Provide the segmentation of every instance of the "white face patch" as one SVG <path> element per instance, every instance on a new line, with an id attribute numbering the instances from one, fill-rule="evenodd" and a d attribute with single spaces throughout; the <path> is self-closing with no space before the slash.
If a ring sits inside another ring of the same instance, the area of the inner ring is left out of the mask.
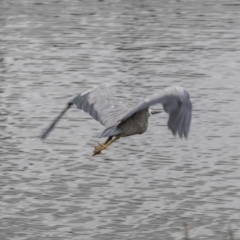
<path id="1" fill-rule="evenodd" d="M 152 116 L 152 110 L 150 108 L 148 109 L 149 117 Z"/>

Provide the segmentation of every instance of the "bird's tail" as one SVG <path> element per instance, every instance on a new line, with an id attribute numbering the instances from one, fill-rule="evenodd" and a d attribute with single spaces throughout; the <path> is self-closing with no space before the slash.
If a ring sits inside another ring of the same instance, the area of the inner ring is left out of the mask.
<path id="1" fill-rule="evenodd" d="M 71 101 L 70 103 L 68 103 L 66 107 L 55 119 L 51 124 L 43 133 L 41 136 L 41 140 L 44 140 L 53 129 L 57 123 L 62 117 L 66 112 L 73 104 Z"/>

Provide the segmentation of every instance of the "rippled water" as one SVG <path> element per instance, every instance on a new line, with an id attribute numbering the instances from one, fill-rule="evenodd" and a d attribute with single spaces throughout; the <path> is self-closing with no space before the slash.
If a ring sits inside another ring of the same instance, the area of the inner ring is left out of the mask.
<path id="1" fill-rule="evenodd" d="M 78 1 L 2 0 L 0 10 L 0 173 L 0 239 L 23 240 L 37 239 L 88 240 L 97 239 L 106 240 L 129 239 L 134 240 L 183 239 L 183 223 L 188 223 L 192 239 L 227 239 L 227 229 L 230 224 L 236 237 L 240 237 L 240 155 L 239 140 L 240 134 L 239 117 L 240 21 L 240 3 L 236 0 L 184 1 L 130 0 Z M 103 128 L 85 113 L 72 108 L 44 144 L 37 138 L 42 131 L 74 95 L 100 83 L 108 84 L 120 101 L 133 105 L 152 92 L 173 84 L 181 85 L 189 90 L 193 104 L 193 118 L 190 136 L 187 141 L 174 138 L 166 127 L 167 115 L 163 113 L 150 119 L 149 129 L 145 134 L 122 139 L 100 155 L 92 157 L 92 150 L 99 140 L 94 135 Z"/>

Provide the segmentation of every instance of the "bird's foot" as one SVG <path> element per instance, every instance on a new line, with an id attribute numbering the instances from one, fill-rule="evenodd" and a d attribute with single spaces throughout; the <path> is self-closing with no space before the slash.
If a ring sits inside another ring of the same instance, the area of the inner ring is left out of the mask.
<path id="1" fill-rule="evenodd" d="M 98 143 L 98 146 L 96 146 L 93 152 L 93 155 L 91 156 L 94 156 L 98 154 L 101 154 L 101 151 L 105 149 L 106 149 L 107 146 L 104 144 Z"/>

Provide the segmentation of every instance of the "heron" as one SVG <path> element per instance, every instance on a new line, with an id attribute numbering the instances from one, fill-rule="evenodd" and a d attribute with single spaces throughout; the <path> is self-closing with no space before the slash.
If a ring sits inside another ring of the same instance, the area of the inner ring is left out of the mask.
<path id="1" fill-rule="evenodd" d="M 148 118 L 151 116 L 161 112 L 162 111 L 150 109 L 150 106 L 157 104 L 162 104 L 164 110 L 169 116 L 167 125 L 175 137 L 177 135 L 181 138 L 187 138 L 189 133 L 192 111 L 192 105 L 189 93 L 182 87 L 173 85 L 151 95 L 131 109 L 132 108 L 127 107 L 116 100 L 107 87 L 103 84 L 100 85 L 80 93 L 67 103 L 67 105 L 64 110 L 60 113 L 46 130 L 41 134 L 41 139 L 44 140 L 49 134 L 68 109 L 74 105 L 78 108 L 88 113 L 92 117 L 103 125 L 105 129 L 96 135 L 100 138 L 106 137 L 108 139 L 103 143 L 99 143 L 94 149 L 93 156 L 99 154 L 114 142 L 122 137 L 126 137 L 137 134 L 142 134 L 148 129 Z"/>

